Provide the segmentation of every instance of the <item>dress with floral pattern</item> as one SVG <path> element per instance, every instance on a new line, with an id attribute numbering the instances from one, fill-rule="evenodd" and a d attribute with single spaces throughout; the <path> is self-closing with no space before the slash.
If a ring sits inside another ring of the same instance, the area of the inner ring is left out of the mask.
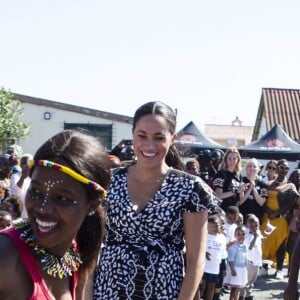
<path id="1" fill-rule="evenodd" d="M 211 189 L 199 178 L 171 168 L 165 176 L 163 182 L 159 189 L 143 210 L 138 213 L 134 210 L 127 189 L 127 168 L 119 170 L 113 177 L 104 205 L 107 216 L 105 237 L 96 272 L 94 284 L 94 299 L 104 300 L 121 299 L 177 299 L 184 274 L 183 255 L 184 240 L 183 221 L 183 213 L 196 212 L 215 209 L 217 205 L 215 195 Z"/>

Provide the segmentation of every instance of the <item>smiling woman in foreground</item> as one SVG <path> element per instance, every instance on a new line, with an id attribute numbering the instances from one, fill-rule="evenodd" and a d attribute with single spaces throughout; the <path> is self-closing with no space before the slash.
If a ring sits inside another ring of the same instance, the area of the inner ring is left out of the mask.
<path id="1" fill-rule="evenodd" d="M 95 264 L 98 252 L 102 241 L 104 221 L 100 205 L 101 198 L 105 196 L 110 178 L 110 167 L 104 150 L 96 138 L 78 131 L 66 130 L 56 135 L 47 141 L 38 149 L 31 164 L 31 182 L 25 200 L 25 204 L 28 215 L 28 221 L 21 221 L 11 228 L 0 232 L 0 299 L 41 300 L 48 299 L 65 300 L 84 299 L 84 293 L 87 279 Z"/>
<path id="2" fill-rule="evenodd" d="M 203 273 L 206 247 L 207 223 L 208 209 L 214 209 L 214 193 L 200 178 L 176 169 L 180 160 L 173 143 L 175 139 L 176 116 L 171 108 L 162 102 L 149 102 L 140 107 L 136 112 L 133 121 L 133 146 L 137 160 L 135 164 L 115 171 L 107 196 L 104 202 L 107 218 L 104 246 L 101 251 L 100 260 L 96 274 L 94 290 L 94 299 L 105 300 L 130 299 L 174 299 L 189 300 L 193 299 Z M 182 251 L 186 244 L 187 267 L 184 274 Z"/>

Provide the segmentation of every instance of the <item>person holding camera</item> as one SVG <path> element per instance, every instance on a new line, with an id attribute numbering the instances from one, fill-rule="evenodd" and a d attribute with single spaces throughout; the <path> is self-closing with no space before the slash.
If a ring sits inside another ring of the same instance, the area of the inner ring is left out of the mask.
<path id="1" fill-rule="evenodd" d="M 122 165 L 130 165 L 134 163 L 135 163 L 136 158 L 134 152 L 132 144 L 132 140 L 128 139 L 122 139 L 109 153 L 109 155 L 113 155 L 118 157 L 120 160 Z"/>
<path id="2" fill-rule="evenodd" d="M 220 169 L 221 163 L 223 159 L 224 154 L 222 150 L 218 149 L 214 149 L 213 151 L 207 149 L 202 152 L 198 155 L 198 160 L 200 164 L 200 176 L 212 189 L 213 187 L 213 181 L 217 173 Z"/>

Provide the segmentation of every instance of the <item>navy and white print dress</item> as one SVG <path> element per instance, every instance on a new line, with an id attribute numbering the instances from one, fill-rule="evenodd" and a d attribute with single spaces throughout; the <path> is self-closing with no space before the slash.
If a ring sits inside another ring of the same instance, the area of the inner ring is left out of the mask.
<path id="1" fill-rule="evenodd" d="M 182 251 L 184 246 L 183 214 L 187 212 L 196 212 L 215 209 L 216 205 L 214 193 L 201 179 L 173 169 L 169 169 L 160 188 L 142 211 L 138 213 L 134 210 L 127 189 L 127 168 L 118 171 L 113 177 L 104 205 L 107 216 L 106 230 L 103 249 L 102 247 L 94 281 L 94 299 L 100 300 L 137 299 L 177 299 L 183 278 L 184 271 Z"/>

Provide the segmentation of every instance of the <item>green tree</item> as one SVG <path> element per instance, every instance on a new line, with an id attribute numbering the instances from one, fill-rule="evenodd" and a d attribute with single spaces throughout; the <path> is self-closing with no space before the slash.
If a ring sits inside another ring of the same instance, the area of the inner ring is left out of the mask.
<path id="1" fill-rule="evenodd" d="M 20 101 L 14 99 L 13 94 L 9 91 L 1 87 L 0 94 L 0 147 L 3 151 L 11 142 L 13 140 L 17 141 L 21 138 L 24 138 L 28 136 L 29 127 L 29 123 L 21 121 L 21 117 L 24 113 L 24 109 Z"/>

